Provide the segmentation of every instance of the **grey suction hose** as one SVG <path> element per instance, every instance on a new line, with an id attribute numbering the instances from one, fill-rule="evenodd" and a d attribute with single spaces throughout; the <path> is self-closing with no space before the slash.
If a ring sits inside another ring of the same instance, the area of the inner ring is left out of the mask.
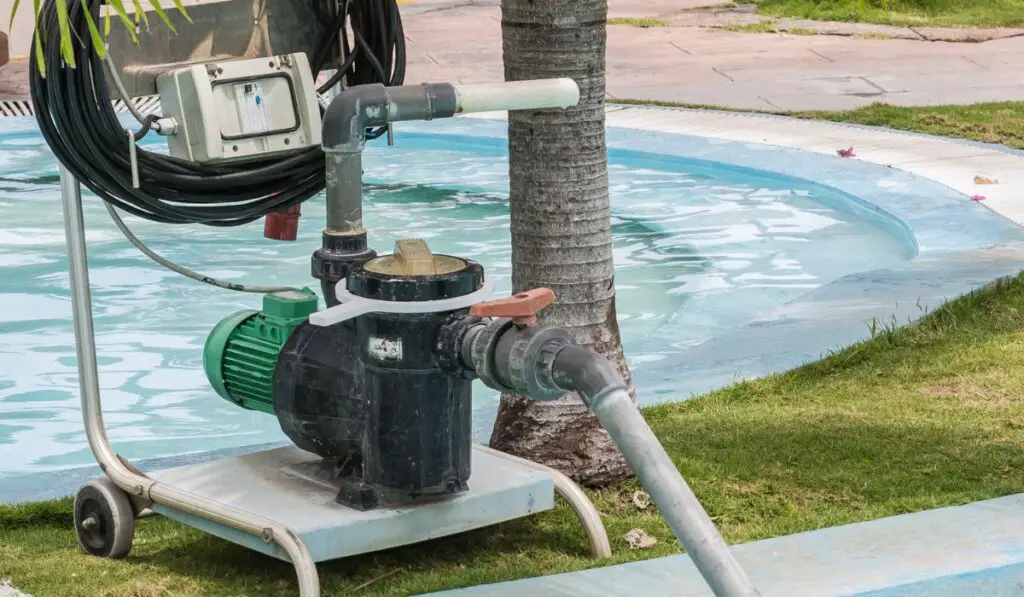
<path id="1" fill-rule="evenodd" d="M 552 379 L 562 390 L 578 392 L 606 429 L 669 525 L 715 594 L 720 597 L 756 597 L 759 593 L 732 555 L 717 529 L 628 394 L 626 383 L 610 361 L 585 348 L 569 344 L 557 353 L 551 366 Z"/>
<path id="2" fill-rule="evenodd" d="M 439 334 L 438 349 L 442 364 L 455 375 L 477 377 L 488 386 L 503 392 L 517 393 L 539 400 L 557 399 L 567 392 L 577 392 L 605 428 L 712 590 L 717 597 L 759 597 L 759 593 L 735 559 L 717 529 L 628 394 L 626 382 L 611 362 L 593 351 L 577 345 L 571 333 L 563 328 L 532 325 L 538 311 L 554 300 L 554 293 L 546 288 L 515 294 L 512 298 L 474 305 L 469 316 L 452 320 Z"/>

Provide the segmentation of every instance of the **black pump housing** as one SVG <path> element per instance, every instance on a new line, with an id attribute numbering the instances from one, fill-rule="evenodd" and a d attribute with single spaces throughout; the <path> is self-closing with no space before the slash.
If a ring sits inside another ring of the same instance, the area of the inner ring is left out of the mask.
<path id="1" fill-rule="evenodd" d="M 283 346 L 274 372 L 273 403 L 282 430 L 301 449 L 323 456 L 326 467 L 336 477 L 343 477 L 338 502 L 362 510 L 428 495 L 455 493 L 466 489 L 471 467 L 472 381 L 442 367 L 438 334 L 453 315 L 468 314 L 469 309 L 416 314 L 371 313 L 328 327 L 301 324 Z M 424 245 L 409 250 L 420 259 L 418 271 L 423 272 L 424 256 L 413 249 L 424 251 L 432 263 L 442 263 L 445 267 L 427 268 L 427 273 L 410 273 L 409 268 L 395 266 L 397 254 L 348 265 L 347 287 L 354 296 L 383 301 L 429 301 L 464 296 L 480 289 L 484 280 L 483 266 L 468 259 L 430 254 Z"/>
<path id="2" fill-rule="evenodd" d="M 469 313 L 468 308 L 455 311 L 414 314 L 373 313 L 357 318 L 356 325 L 360 360 L 363 365 L 367 419 L 363 447 L 363 472 L 365 483 L 414 495 L 452 493 L 464 490 L 470 474 L 472 419 L 471 380 L 451 375 L 441 367 L 436 350 L 438 334 L 448 318 L 455 313 Z M 466 295 L 480 289 L 483 282 L 483 268 L 475 262 L 462 260 L 466 264 L 462 270 L 446 274 L 400 277 L 374 272 L 361 263 L 351 270 L 348 277 L 350 293 L 367 298 L 392 301 L 417 301 L 436 300 Z"/>

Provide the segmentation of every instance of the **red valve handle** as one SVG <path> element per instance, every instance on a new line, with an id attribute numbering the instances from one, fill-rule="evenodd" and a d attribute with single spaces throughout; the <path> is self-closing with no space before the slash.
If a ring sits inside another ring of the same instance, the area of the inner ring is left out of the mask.
<path id="1" fill-rule="evenodd" d="M 516 324 L 529 326 L 537 323 L 537 313 L 555 301 L 557 295 L 549 288 L 538 288 L 516 294 L 509 298 L 483 302 L 471 306 L 470 314 L 477 317 L 489 317 L 494 318 L 507 317 L 512 318 Z"/>
<path id="2" fill-rule="evenodd" d="M 300 203 L 280 211 L 270 213 L 265 216 L 264 231 L 264 237 L 268 239 L 283 241 L 293 241 L 297 239 L 298 224 L 301 213 Z"/>

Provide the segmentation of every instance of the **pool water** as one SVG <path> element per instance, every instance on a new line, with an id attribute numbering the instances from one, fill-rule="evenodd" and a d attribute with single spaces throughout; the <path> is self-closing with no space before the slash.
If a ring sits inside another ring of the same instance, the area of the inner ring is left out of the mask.
<path id="1" fill-rule="evenodd" d="M 643 400 L 644 371 L 665 359 L 845 274 L 905 261 L 914 255 L 913 241 L 894 223 L 881 219 L 827 188 L 795 180 L 636 153 L 612 151 L 610 171 L 618 313 L 625 346 Z M 105 419 L 112 442 L 124 456 L 134 459 L 241 446 L 284 439 L 272 417 L 239 409 L 212 394 L 201 369 L 201 352 L 208 331 L 233 310 L 259 308 L 259 297 L 211 288 L 183 278 L 149 261 L 122 238 L 95 197 L 86 194 L 85 207 Z M 0 305 L 0 474 L 51 470 L 92 463 L 81 424 L 57 165 L 31 120 L 0 119 Z M 364 158 L 367 188 L 364 216 L 374 248 L 387 253 L 397 238 L 425 238 L 433 250 L 480 260 L 501 294 L 510 291 L 510 244 L 507 202 L 507 164 L 502 140 L 406 134 L 393 149 L 374 144 Z M 309 277 L 309 255 L 319 244 L 324 208 L 322 196 L 304 205 L 298 243 L 265 241 L 260 223 L 238 228 L 169 227 L 126 217 L 135 233 L 163 256 L 212 276 L 249 284 L 317 286 Z M 486 440 L 498 395 L 480 385 L 475 394 L 478 440 Z M 681 334 L 657 334 L 670 320 Z"/>

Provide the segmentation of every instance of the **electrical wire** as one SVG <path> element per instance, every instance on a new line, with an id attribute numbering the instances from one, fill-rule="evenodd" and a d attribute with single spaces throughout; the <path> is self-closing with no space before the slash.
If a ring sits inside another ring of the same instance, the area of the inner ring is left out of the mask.
<path id="1" fill-rule="evenodd" d="M 43 137 L 59 159 L 81 183 L 107 203 L 127 213 L 153 221 L 171 224 L 197 223 L 213 226 L 238 226 L 305 201 L 320 192 L 325 185 L 324 158 L 320 148 L 301 149 L 286 154 L 221 164 L 200 164 L 135 147 L 139 187 L 134 186 L 131 152 L 123 129 L 114 112 L 101 59 L 93 46 L 84 10 L 91 10 L 96 21 L 102 0 L 90 0 L 72 3 L 67 23 L 77 40 L 75 51 L 77 69 L 62 64 L 56 0 L 44 0 L 39 16 L 42 31 L 52 32 L 42 40 L 46 76 L 35 61 L 30 61 L 30 88 L 33 105 Z M 314 75 L 331 66 L 339 67 L 334 77 L 350 86 L 364 83 L 403 84 L 405 71 L 404 36 L 395 0 L 343 0 L 329 26 L 323 27 L 313 50 Z M 146 116 L 134 137 L 136 141 L 152 127 L 157 118 Z M 387 130 L 382 127 L 367 136 L 379 136 Z M 349 46 L 346 22 L 351 29 L 353 40 Z"/>
<path id="2" fill-rule="evenodd" d="M 265 294 L 296 290 L 296 288 L 284 286 L 280 287 L 246 285 L 224 281 L 202 274 L 173 262 L 161 256 L 153 251 L 134 235 L 117 213 L 114 207 L 109 203 L 105 203 L 106 210 L 115 224 L 128 241 L 136 248 L 155 262 L 179 274 L 200 282 L 224 289 L 243 292 Z"/>

